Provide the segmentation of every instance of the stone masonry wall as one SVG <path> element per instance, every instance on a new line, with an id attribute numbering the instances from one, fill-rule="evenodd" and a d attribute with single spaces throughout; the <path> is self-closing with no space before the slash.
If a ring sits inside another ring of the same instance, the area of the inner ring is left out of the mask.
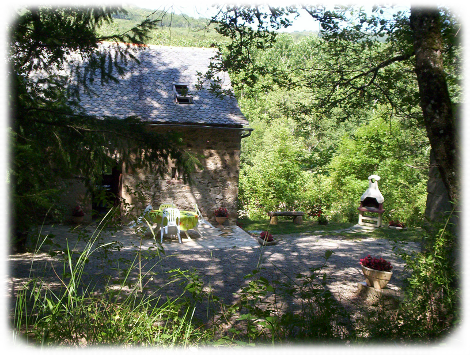
<path id="1" fill-rule="evenodd" d="M 72 212 L 74 208 L 78 205 L 82 207 L 85 214 L 84 218 L 84 222 L 91 222 L 92 218 L 92 206 L 90 194 L 88 193 L 85 185 L 80 178 L 76 178 L 72 179 L 64 179 L 62 182 L 65 193 L 61 197 L 59 204 L 64 209 L 66 222 L 71 222 L 72 218 Z"/>
<path id="2" fill-rule="evenodd" d="M 123 198 L 129 203 L 135 203 L 135 199 L 126 190 L 126 185 L 133 188 L 142 182 L 146 187 L 146 203 L 150 203 L 154 208 L 158 208 L 160 204 L 172 201 L 180 210 L 193 210 L 196 202 L 205 219 L 215 223 L 214 210 L 219 207 L 226 207 L 229 213 L 229 223 L 234 224 L 237 218 L 237 206 L 240 152 L 240 131 L 232 129 L 200 128 L 177 128 L 181 134 L 187 150 L 197 156 L 203 167 L 192 174 L 192 184 L 186 184 L 179 178 L 172 178 L 170 169 L 169 175 L 163 179 L 144 172 L 130 174 L 123 171 Z M 160 127 L 154 131 L 163 134 L 173 128 L 166 127 Z"/>

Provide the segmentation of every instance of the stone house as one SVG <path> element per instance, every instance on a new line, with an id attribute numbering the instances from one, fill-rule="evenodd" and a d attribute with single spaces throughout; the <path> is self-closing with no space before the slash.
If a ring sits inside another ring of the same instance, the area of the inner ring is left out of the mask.
<path id="1" fill-rule="evenodd" d="M 206 219 L 213 220 L 213 211 L 220 206 L 228 209 L 231 223 L 236 220 L 241 139 L 249 135 L 251 130 L 238 105 L 236 98 L 228 96 L 219 97 L 207 90 L 209 83 L 200 90 L 196 88 L 199 73 L 205 73 L 208 69 L 211 59 L 216 55 L 215 49 L 203 48 L 146 46 L 136 53 L 140 63 L 128 62 L 126 71 L 118 83 L 94 86 L 97 96 L 81 95 L 81 105 L 85 112 L 100 117 L 108 116 L 121 117 L 136 116 L 148 123 L 150 130 L 163 134 L 172 131 L 179 132 L 184 142 L 184 148 L 198 157 L 203 167 L 192 174 L 192 184 L 185 184 L 178 174 L 178 170 L 170 165 L 169 173 L 163 179 L 147 171 L 129 171 L 125 166 L 103 174 L 105 188 L 122 198 L 127 203 L 132 204 L 136 203 L 133 196 L 128 190 L 138 189 L 144 184 L 147 188 L 148 203 L 157 208 L 162 202 L 173 201 L 181 210 L 193 210 L 195 202 Z M 223 91 L 231 88 L 230 78 L 226 72 L 219 75 Z M 79 191 L 83 196 L 83 189 L 77 188 L 69 193 L 77 198 L 68 195 L 67 201 L 77 201 Z M 85 209 L 100 208 L 89 203 Z"/>

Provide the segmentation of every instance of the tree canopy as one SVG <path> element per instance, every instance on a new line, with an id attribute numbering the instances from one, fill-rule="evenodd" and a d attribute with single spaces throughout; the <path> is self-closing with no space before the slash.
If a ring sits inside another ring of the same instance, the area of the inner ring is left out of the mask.
<path id="1" fill-rule="evenodd" d="M 336 117 L 346 119 L 365 106 L 372 108 L 382 104 L 389 107 L 390 115 L 400 117 L 411 125 L 419 124 L 426 128 L 429 141 L 436 155 L 437 164 L 451 201 L 457 202 L 459 194 L 458 167 L 458 144 L 455 132 L 455 111 L 452 102 L 460 103 L 460 56 L 459 33 L 460 25 L 455 15 L 445 8 L 413 8 L 409 11 L 397 11 L 391 17 L 386 6 L 375 6 L 369 14 L 362 8 L 351 6 L 309 6 L 277 8 L 254 6 L 227 7 L 212 19 L 218 24 L 218 32 L 231 37 L 232 45 L 227 48 L 224 65 L 236 75 L 242 76 L 242 83 L 252 86 L 269 71 L 274 84 L 288 87 L 299 85 L 309 88 L 313 104 L 308 106 L 326 117 L 334 112 Z M 311 45 L 305 53 L 325 57 L 324 61 L 315 61 L 313 66 L 295 66 L 286 72 L 279 69 L 278 65 L 268 68 L 254 60 L 253 50 L 273 47 L 275 35 L 271 32 L 282 26 L 288 26 L 287 16 L 299 10 L 307 11 L 312 18 L 320 22 L 322 43 L 321 52 Z M 263 35 L 255 33 L 253 27 L 264 30 Z"/>

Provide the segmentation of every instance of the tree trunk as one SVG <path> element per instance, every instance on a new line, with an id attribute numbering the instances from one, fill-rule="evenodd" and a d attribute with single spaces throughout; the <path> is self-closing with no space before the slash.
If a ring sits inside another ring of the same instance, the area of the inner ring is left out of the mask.
<path id="1" fill-rule="evenodd" d="M 414 48 L 416 60 L 415 70 L 417 75 L 423 117 L 430 144 L 434 152 L 439 171 L 451 202 L 457 203 L 459 198 L 459 183 L 457 171 L 458 163 L 457 136 L 453 111 L 444 71 L 442 52 L 443 44 L 440 29 L 440 19 L 438 10 L 434 8 L 415 8 L 411 7 L 410 25 L 413 32 Z"/>

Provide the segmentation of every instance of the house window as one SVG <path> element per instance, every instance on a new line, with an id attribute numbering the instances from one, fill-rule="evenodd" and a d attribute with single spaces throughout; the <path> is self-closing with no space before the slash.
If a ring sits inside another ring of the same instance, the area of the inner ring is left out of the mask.
<path id="1" fill-rule="evenodd" d="M 193 98 L 192 96 L 188 94 L 189 90 L 187 84 L 175 84 L 174 83 L 173 88 L 175 99 L 175 103 L 180 104 L 192 104 L 193 102 Z"/>

